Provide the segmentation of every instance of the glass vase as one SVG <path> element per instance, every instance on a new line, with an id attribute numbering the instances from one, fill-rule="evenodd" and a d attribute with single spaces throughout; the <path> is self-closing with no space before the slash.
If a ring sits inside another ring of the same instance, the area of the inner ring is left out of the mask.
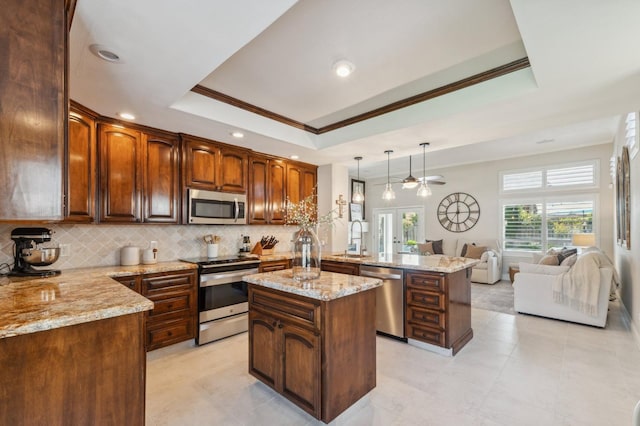
<path id="1" fill-rule="evenodd" d="M 321 269 L 321 245 L 316 233 L 310 228 L 301 228 L 294 237 L 293 246 L 293 255 L 292 262 L 293 278 L 298 281 L 306 281 L 316 279 L 320 277 Z"/>

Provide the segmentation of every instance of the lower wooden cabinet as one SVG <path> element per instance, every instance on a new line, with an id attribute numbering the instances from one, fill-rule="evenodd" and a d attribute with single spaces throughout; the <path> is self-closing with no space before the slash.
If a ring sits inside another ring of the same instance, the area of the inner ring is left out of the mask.
<path id="1" fill-rule="evenodd" d="M 291 260 L 287 259 L 280 259 L 282 260 L 263 261 L 260 263 L 259 270 L 260 273 L 264 272 L 268 272 L 287 269 L 291 268 Z"/>
<path id="2" fill-rule="evenodd" d="M 310 414 L 327 423 L 333 419 L 376 386 L 376 375 L 375 291 L 370 290 L 328 301 L 323 301 L 249 284 L 249 373 L 271 387 Z"/>
<path id="3" fill-rule="evenodd" d="M 146 323 L 145 332 L 146 349 L 149 351 L 187 340 L 195 338 L 197 328 L 197 272 L 193 270 L 185 270 L 132 276 L 116 277 L 113 278 L 154 302 L 154 309 L 145 313 Z"/>
<path id="4" fill-rule="evenodd" d="M 443 273 L 423 271 L 405 271 L 406 295 L 406 328 L 407 338 L 449 349 L 453 355 L 462 348 L 473 336 L 471 324 L 470 268 L 452 273 Z"/>
<path id="5" fill-rule="evenodd" d="M 321 270 L 324 271 L 339 273 L 351 275 L 360 275 L 360 268 L 359 264 L 353 263 L 335 261 L 323 260 L 321 262 Z"/>

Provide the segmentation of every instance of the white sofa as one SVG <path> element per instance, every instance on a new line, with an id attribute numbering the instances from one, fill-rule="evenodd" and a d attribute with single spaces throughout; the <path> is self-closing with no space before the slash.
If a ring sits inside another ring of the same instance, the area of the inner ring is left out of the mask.
<path id="1" fill-rule="evenodd" d="M 476 283 L 493 284 L 501 280 L 502 271 L 502 251 L 498 240 L 490 239 L 443 239 L 443 254 L 450 256 L 460 256 L 464 245 L 465 244 L 480 246 L 486 246 L 490 251 L 486 252 L 479 264 L 475 265 L 472 269 L 471 281 Z"/>
<path id="2" fill-rule="evenodd" d="M 597 301 L 597 316 L 591 316 L 581 312 L 567 305 L 555 302 L 553 295 L 553 286 L 558 274 L 569 270 L 569 266 L 527 265 L 520 263 L 520 272 L 516 274 L 513 285 L 514 289 L 514 308 L 516 312 L 523 313 L 601 327 L 605 327 L 607 316 L 610 291 L 613 284 L 615 275 L 613 267 L 599 267 L 600 285 Z"/>

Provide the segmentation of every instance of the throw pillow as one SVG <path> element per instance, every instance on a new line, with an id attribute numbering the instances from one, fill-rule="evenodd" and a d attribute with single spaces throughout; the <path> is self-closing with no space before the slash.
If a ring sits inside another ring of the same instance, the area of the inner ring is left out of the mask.
<path id="1" fill-rule="evenodd" d="M 567 266 L 571 267 L 572 266 L 576 263 L 577 259 L 577 254 L 572 254 L 574 255 L 571 255 L 562 260 L 563 261 L 559 264 L 562 266 Z"/>
<path id="2" fill-rule="evenodd" d="M 463 247 L 460 254 L 461 257 L 467 257 L 466 254 L 469 246 L 470 247 L 472 246 L 470 245 L 465 243 L 463 246 Z M 475 246 L 475 243 L 472 243 L 473 246 Z"/>
<path id="3" fill-rule="evenodd" d="M 433 245 L 433 249 L 432 253 L 435 254 L 444 254 L 443 249 L 443 241 L 442 239 L 438 240 L 431 240 L 427 239 L 426 242 L 428 243 L 432 243 Z"/>
<path id="4" fill-rule="evenodd" d="M 558 264 L 562 264 L 563 261 L 567 258 L 575 254 L 577 254 L 577 249 L 564 249 L 559 253 L 557 254 L 558 260 Z"/>
<path id="5" fill-rule="evenodd" d="M 475 259 L 481 259 L 483 253 L 487 251 L 487 247 L 485 246 L 481 246 L 469 245 L 471 246 L 467 246 L 467 248 L 466 253 L 464 257 Z"/>
<path id="6" fill-rule="evenodd" d="M 418 246 L 418 250 L 421 255 L 427 255 L 434 254 L 434 248 L 432 242 L 427 242 L 429 243 L 419 243 Z"/>
<path id="7" fill-rule="evenodd" d="M 538 263 L 538 264 L 543 265 L 552 265 L 556 266 L 559 265 L 558 258 L 558 256 L 549 254 L 542 257 Z"/>

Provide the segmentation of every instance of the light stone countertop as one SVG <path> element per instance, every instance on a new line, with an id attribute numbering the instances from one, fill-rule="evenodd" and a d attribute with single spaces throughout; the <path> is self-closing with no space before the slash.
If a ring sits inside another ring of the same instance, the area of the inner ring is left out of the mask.
<path id="1" fill-rule="evenodd" d="M 382 285 L 382 281 L 378 279 L 322 271 L 321 275 L 318 279 L 300 282 L 293 279 L 292 273 L 292 269 L 283 270 L 249 275 L 243 277 L 243 280 L 253 284 L 307 297 L 320 300 L 327 301 L 343 297 L 372 289 Z"/>
<path id="2" fill-rule="evenodd" d="M 442 255 L 430 255 L 426 256 L 415 254 L 384 254 L 362 257 L 350 257 L 343 254 L 335 254 L 333 255 L 322 255 L 322 260 L 327 260 L 376 266 L 395 268 L 399 268 L 409 270 L 419 270 L 436 272 L 451 273 L 471 267 L 479 263 L 479 259 L 473 259 L 461 257 L 454 257 Z"/>
<path id="3" fill-rule="evenodd" d="M 46 278 L 0 277 L 0 339 L 25 334 L 109 318 L 153 309 L 154 303 L 109 277 L 116 277 L 181 270 L 196 269 L 197 265 L 176 261 L 148 265 L 101 267 L 63 270 L 61 275 Z"/>

